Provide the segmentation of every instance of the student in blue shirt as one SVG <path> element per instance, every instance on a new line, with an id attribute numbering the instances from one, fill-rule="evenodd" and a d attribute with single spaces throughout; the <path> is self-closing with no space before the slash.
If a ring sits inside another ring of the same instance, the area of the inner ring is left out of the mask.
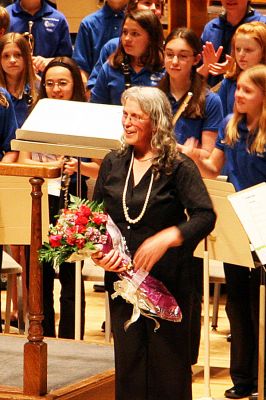
<path id="1" fill-rule="evenodd" d="M 21 127 L 37 100 L 37 88 L 39 83 L 36 77 L 33 67 L 30 49 L 27 41 L 21 34 L 12 32 L 4 35 L 0 39 L 0 86 L 4 87 L 10 93 L 12 102 L 14 107 L 18 124 L 18 127 Z"/>
<path id="2" fill-rule="evenodd" d="M 167 95 L 169 99 L 173 110 L 174 118 L 181 112 L 175 124 L 174 129 L 177 141 L 182 151 L 185 152 L 186 144 L 190 137 L 196 138 L 199 144 L 196 151 L 202 156 L 208 155 L 214 147 L 218 131 L 219 126 L 222 121 L 222 106 L 218 95 L 209 91 L 206 86 L 206 81 L 196 71 L 197 66 L 201 58 L 201 44 L 196 34 L 192 30 L 185 28 L 177 28 L 168 35 L 165 42 L 164 61 L 166 73 L 159 85 L 159 86 Z M 193 302 L 191 334 L 191 347 L 192 351 L 191 364 L 195 364 L 197 361 L 200 341 L 201 319 L 202 283 L 202 260 L 194 257 L 194 273 L 197 278 L 195 280 L 196 284 L 194 294 Z M 188 92 L 192 93 L 189 103 L 185 106 Z"/>
<path id="3" fill-rule="evenodd" d="M 194 31 L 186 28 L 177 28 L 170 33 L 165 40 L 164 63 L 166 72 L 159 85 L 167 94 L 170 100 L 175 118 L 175 114 L 180 112 L 184 105 L 188 92 L 193 94 L 180 116 L 175 123 L 175 133 L 178 144 L 184 153 L 186 145 L 186 141 L 191 137 L 197 138 L 198 146 L 197 150 L 201 156 L 205 156 L 209 154 L 214 147 L 219 127 L 223 118 L 221 101 L 218 95 L 212 92 L 207 88 L 205 80 L 197 73 L 196 69 L 201 57 L 201 44 Z"/>
<path id="4" fill-rule="evenodd" d="M 117 38 L 110 39 L 102 48 L 99 55 L 97 62 L 94 66 L 89 78 L 87 86 L 90 90 L 94 86 L 98 75 L 100 70 L 104 63 L 108 58 L 117 48 L 119 44 L 119 37 L 115 37 Z M 164 0 L 129 0 L 127 7 L 127 11 L 129 12 L 137 10 L 150 10 L 154 12 L 156 16 L 160 19 L 162 17 L 164 5 Z"/>
<path id="5" fill-rule="evenodd" d="M 17 127 L 17 122 L 13 105 L 9 94 L 4 88 L 0 88 L 0 161 L 5 162 L 15 162 L 18 157 L 18 152 L 11 151 L 11 147 L 10 143 L 13 138 L 14 140 L 16 136 L 15 134 Z"/>
<path id="6" fill-rule="evenodd" d="M 238 191 L 266 181 L 266 136 L 265 132 L 266 114 L 265 94 L 266 90 L 266 66 L 260 64 L 243 71 L 238 77 L 235 95 L 235 104 L 234 113 L 228 116 L 219 130 L 216 146 L 209 157 L 201 160 L 191 146 L 190 155 L 199 166 L 205 177 L 215 178 L 218 174 L 226 161 L 228 172 L 228 179 Z M 225 397 L 229 398 L 238 399 L 249 396 L 250 400 L 257 400 L 258 358 L 259 299 L 260 268 L 253 269 L 237 266 L 225 265 L 225 270 L 227 293 L 226 309 L 230 324 L 231 340 L 230 373 L 234 386 L 225 391 Z"/>
<path id="7" fill-rule="evenodd" d="M 201 40 L 203 44 L 212 47 L 211 55 L 212 59 L 206 60 L 205 66 L 200 69 L 200 73 L 208 77 L 208 82 L 210 86 L 214 86 L 223 79 L 222 73 L 223 75 L 230 66 L 230 60 L 228 57 L 231 51 L 231 40 L 236 30 L 241 24 L 254 21 L 266 22 L 266 17 L 250 7 L 250 1 L 246 0 L 236 0 L 232 2 L 225 0 L 220 0 L 225 11 L 219 16 L 213 19 L 206 24 L 201 35 Z M 220 61 L 220 75 L 209 75 L 209 64 Z"/>
<path id="8" fill-rule="evenodd" d="M 81 23 L 77 35 L 74 48 L 73 57 L 81 70 L 85 81 L 87 80 L 99 56 L 101 48 L 109 39 L 120 36 L 121 28 L 124 18 L 124 11 L 128 0 L 107 0 L 101 9 L 85 17 Z"/>
<path id="9" fill-rule="evenodd" d="M 125 88 L 132 86 L 157 86 L 163 74 L 163 30 L 159 20 L 152 11 L 146 10 L 140 10 L 138 11 L 133 11 L 126 16 L 122 29 L 122 32 L 118 49 L 108 60 L 103 66 L 98 76 L 96 83 L 91 92 L 91 102 L 97 103 L 121 105 L 121 96 Z"/>
<path id="10" fill-rule="evenodd" d="M 221 99 L 223 105 L 224 115 L 225 116 L 233 112 L 234 102 L 234 97 L 237 79 L 240 73 L 250 67 L 260 63 L 262 64 L 266 64 L 266 24 L 255 21 L 241 25 L 236 31 L 232 40 L 232 58 L 234 61 L 231 68 L 226 74 L 222 82 L 218 93 Z"/>
<path id="11" fill-rule="evenodd" d="M 18 154 L 17 152 L 11 151 L 10 141 L 15 138 L 15 134 L 17 127 L 16 117 L 10 96 L 6 90 L 0 87 L 0 161 L 5 162 L 14 162 L 17 160 Z M 1 273 L 3 247 L 0 245 L 0 271 Z M 0 288 L 0 311 L 1 309 L 1 286 Z M 0 334 L 2 331 L 2 326 L 0 322 Z"/>
<path id="12" fill-rule="evenodd" d="M 28 32 L 33 35 L 33 46 L 32 50 L 33 56 L 33 62 L 37 71 L 42 71 L 51 59 L 57 56 L 67 56 L 71 57 L 72 53 L 72 45 L 67 21 L 64 15 L 51 6 L 47 4 L 45 0 L 16 0 L 15 3 L 7 7 L 7 9 L 10 15 L 10 31 L 22 33 Z"/>

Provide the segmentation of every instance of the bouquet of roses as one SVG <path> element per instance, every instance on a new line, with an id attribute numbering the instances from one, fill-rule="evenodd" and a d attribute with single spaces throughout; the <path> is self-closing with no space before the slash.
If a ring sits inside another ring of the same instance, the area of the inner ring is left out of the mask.
<path id="1" fill-rule="evenodd" d="M 103 245 L 107 243 L 108 237 L 106 233 L 106 229 L 107 215 L 104 211 L 103 204 L 99 204 L 81 199 L 77 197 L 70 195 L 70 204 L 68 208 L 62 210 L 58 216 L 55 226 L 50 225 L 48 235 L 49 243 L 45 242 L 39 252 L 39 262 L 53 262 L 57 267 L 64 262 L 73 262 L 83 260 L 88 257 L 94 252 L 101 250 Z"/>
<path id="2" fill-rule="evenodd" d="M 126 267 L 126 271 L 119 273 L 120 280 L 114 283 L 115 292 L 112 296 L 113 299 L 119 295 L 132 304 L 133 304 L 133 311 L 131 319 L 125 323 L 125 329 L 139 318 L 140 314 L 155 320 L 155 330 L 160 326 L 158 322 L 155 318 L 157 317 L 175 322 L 180 322 L 182 318 L 181 311 L 175 299 L 162 283 L 143 270 L 134 271 L 129 253 L 120 231 L 109 216 L 105 213 L 103 204 L 83 200 L 71 195 L 69 208 L 63 209 L 58 218 L 55 226 L 50 225 L 48 236 L 49 238 L 49 243 L 44 243 L 39 252 L 39 258 L 40 262 L 53 262 L 58 266 L 65 261 L 70 262 L 79 261 L 91 256 L 91 254 L 100 251 L 106 254 L 113 248 L 117 249 L 122 255 L 122 263 Z"/>

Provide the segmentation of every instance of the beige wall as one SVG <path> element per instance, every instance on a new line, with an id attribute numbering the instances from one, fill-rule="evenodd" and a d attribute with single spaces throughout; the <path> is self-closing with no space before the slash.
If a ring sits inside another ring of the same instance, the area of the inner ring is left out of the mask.
<path id="1" fill-rule="evenodd" d="M 96 11 L 98 8 L 99 0 L 56 0 L 58 10 L 62 12 L 66 17 L 68 21 L 71 33 L 77 32 L 81 21 L 85 16 L 91 13 Z"/>

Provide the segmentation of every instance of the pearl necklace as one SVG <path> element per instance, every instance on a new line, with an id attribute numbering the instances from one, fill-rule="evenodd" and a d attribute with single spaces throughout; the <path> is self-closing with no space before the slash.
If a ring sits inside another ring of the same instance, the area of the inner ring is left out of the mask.
<path id="1" fill-rule="evenodd" d="M 149 187 L 146 196 L 144 204 L 139 216 L 134 219 L 131 219 L 128 213 L 126 202 L 126 194 L 127 192 L 130 175 L 133 166 L 134 158 L 134 152 L 132 152 L 132 155 L 130 164 L 124 187 L 122 199 L 122 203 L 124 215 L 127 222 L 131 224 L 135 224 L 139 222 L 141 220 L 145 213 L 150 196 L 153 182 L 154 178 L 154 175 L 152 171 Z"/>

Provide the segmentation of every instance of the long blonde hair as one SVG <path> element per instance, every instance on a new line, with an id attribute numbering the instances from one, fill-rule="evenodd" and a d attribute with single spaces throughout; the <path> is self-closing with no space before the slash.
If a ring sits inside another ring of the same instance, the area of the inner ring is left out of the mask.
<path id="1" fill-rule="evenodd" d="M 245 79 L 248 79 L 263 92 L 263 99 L 262 110 L 260 116 L 256 133 L 249 136 L 247 144 L 248 148 L 251 153 L 262 153 L 266 151 L 266 66 L 262 64 L 259 64 L 246 70 L 241 73 L 242 78 L 244 74 Z M 238 112 L 235 105 L 233 117 L 229 121 L 226 128 L 226 132 L 225 143 L 232 146 L 236 143 L 239 138 L 238 127 L 239 122 L 243 119 L 243 114 Z"/>
<path id="2" fill-rule="evenodd" d="M 232 39 L 231 55 L 235 61 L 235 59 L 235 47 L 236 39 L 239 34 L 244 35 L 248 35 L 256 41 L 260 46 L 262 50 L 262 58 L 260 61 L 261 64 L 266 64 L 266 24 L 258 21 L 254 21 L 252 22 L 243 24 L 238 27 Z M 237 80 L 238 77 L 242 70 L 238 65 L 236 60 L 225 76 L 225 77 L 230 79 Z"/>
<path id="3" fill-rule="evenodd" d="M 19 33 L 12 32 L 4 35 L 0 38 L 0 59 L 4 50 L 4 49 L 7 44 L 16 44 L 20 50 L 24 61 L 24 70 L 21 76 L 21 87 L 24 91 L 25 86 L 29 85 L 30 95 L 32 99 L 31 108 L 34 105 L 37 99 L 37 79 L 33 67 L 31 53 L 29 45 L 26 39 Z M 0 86 L 8 90 L 7 85 L 6 74 L 2 67 L 2 65 L 0 62 Z"/>

